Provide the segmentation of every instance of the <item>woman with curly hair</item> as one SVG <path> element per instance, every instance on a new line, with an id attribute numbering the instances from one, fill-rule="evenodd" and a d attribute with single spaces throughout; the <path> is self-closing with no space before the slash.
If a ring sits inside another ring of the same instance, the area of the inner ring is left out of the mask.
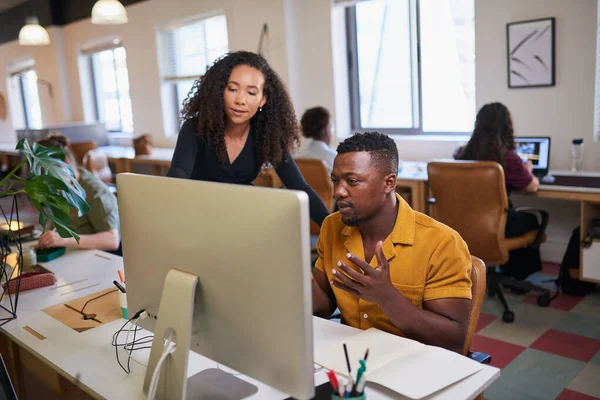
<path id="1" fill-rule="evenodd" d="M 329 213 L 321 199 L 306 183 L 290 154 L 299 141 L 298 126 L 294 110 L 284 85 L 262 56 L 247 51 L 240 51 L 227 54 L 215 62 L 207 71 L 203 78 L 195 83 L 183 105 L 182 116 L 184 122 L 180 131 L 172 161 L 167 176 L 225 183 L 252 184 L 265 164 L 272 164 L 287 189 L 306 191 L 309 197 L 311 219 L 320 226 Z"/>

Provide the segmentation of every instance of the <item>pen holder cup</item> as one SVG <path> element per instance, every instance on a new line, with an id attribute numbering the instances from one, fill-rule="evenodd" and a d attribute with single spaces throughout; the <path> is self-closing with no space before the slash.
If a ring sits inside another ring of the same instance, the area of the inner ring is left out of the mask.
<path id="1" fill-rule="evenodd" d="M 126 293 L 118 292 L 120 305 L 122 315 L 124 319 L 129 320 L 127 304 L 127 300 Z"/>
<path id="2" fill-rule="evenodd" d="M 364 392 L 361 394 L 356 396 L 344 397 L 343 398 L 336 394 L 332 394 L 332 395 L 331 399 L 334 400 L 367 400 L 366 393 Z"/>

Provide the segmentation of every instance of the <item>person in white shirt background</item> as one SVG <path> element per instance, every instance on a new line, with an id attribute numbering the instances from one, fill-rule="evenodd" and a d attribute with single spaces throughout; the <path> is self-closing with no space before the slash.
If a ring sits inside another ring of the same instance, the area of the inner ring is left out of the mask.
<path id="1" fill-rule="evenodd" d="M 294 158 L 301 158 L 318 159 L 322 160 L 330 173 L 331 173 L 337 152 L 329 147 L 332 137 L 332 132 L 331 117 L 329 111 L 323 107 L 318 106 L 307 110 L 303 115 L 301 119 L 301 128 L 303 136 L 309 140 L 296 154 Z"/>

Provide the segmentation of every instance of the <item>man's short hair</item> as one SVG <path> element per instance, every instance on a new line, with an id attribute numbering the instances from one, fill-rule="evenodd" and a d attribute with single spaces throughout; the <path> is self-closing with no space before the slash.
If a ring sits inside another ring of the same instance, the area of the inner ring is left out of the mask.
<path id="1" fill-rule="evenodd" d="M 391 173 L 397 174 L 399 159 L 397 147 L 393 139 L 386 135 L 378 132 L 366 132 L 364 133 L 357 133 L 341 142 L 337 148 L 337 153 L 341 154 L 353 152 L 366 152 L 370 153 L 371 159 L 374 165 L 386 174 Z"/>

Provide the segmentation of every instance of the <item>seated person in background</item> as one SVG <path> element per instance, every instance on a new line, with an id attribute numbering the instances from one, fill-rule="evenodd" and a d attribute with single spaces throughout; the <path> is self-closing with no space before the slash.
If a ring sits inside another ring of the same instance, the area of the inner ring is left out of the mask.
<path id="1" fill-rule="evenodd" d="M 67 137 L 60 135 L 50 135 L 37 143 L 46 147 L 59 147 L 65 152 L 65 162 L 74 168 L 76 178 L 86 193 L 86 200 L 90 207 L 89 212 L 79 218 L 75 210 L 71 210 L 71 223 L 80 236 L 79 244 L 72 238 L 63 238 L 54 230 L 47 231 L 39 238 L 38 248 L 65 247 L 92 249 L 97 249 L 109 251 L 116 251 L 120 245 L 119 218 L 117 200 L 106 184 L 86 170 L 78 167 L 72 153 L 68 147 L 69 141 Z"/>
<path id="2" fill-rule="evenodd" d="M 302 133 L 305 138 L 309 139 L 309 143 L 295 155 L 295 158 L 301 158 L 318 159 L 322 160 L 330 173 L 333 167 L 333 163 L 336 155 L 335 151 L 329 147 L 331 141 L 332 135 L 331 119 L 330 114 L 324 107 L 314 107 L 306 111 L 301 118 L 301 125 Z"/>
<path id="3" fill-rule="evenodd" d="M 530 160 L 524 163 L 515 151 L 515 145 L 513 125 L 511 115 L 507 107 L 500 103 L 490 103 L 482 107 L 477 114 L 474 131 L 470 140 L 466 146 L 457 150 L 454 155 L 455 159 L 466 160 L 495 161 L 502 165 L 504 171 L 507 195 L 514 191 L 534 193 L 538 190 L 539 180 L 532 174 L 533 166 Z M 529 275 L 541 269 L 541 258 L 538 249 L 518 249 L 510 252 L 509 263 L 503 269 L 505 274 L 520 279 L 524 279 Z M 523 211 L 514 211 L 510 199 L 505 232 L 507 238 L 520 236 L 528 232 L 539 228 L 538 220 L 534 214 Z"/>
<path id="4" fill-rule="evenodd" d="M 374 132 L 354 135 L 338 145 L 332 176 L 335 197 L 340 211 L 329 216 L 322 225 L 317 245 L 319 255 L 313 275 L 313 313 L 321 317 L 329 317 L 338 306 L 341 312 L 343 323 L 364 330 L 371 327 L 458 352 L 462 351 L 467 332 L 471 298 L 471 258 L 466 244 L 455 231 L 425 215 L 414 211 L 395 191 L 398 162 L 398 152 L 394 141 L 386 135 Z"/>

